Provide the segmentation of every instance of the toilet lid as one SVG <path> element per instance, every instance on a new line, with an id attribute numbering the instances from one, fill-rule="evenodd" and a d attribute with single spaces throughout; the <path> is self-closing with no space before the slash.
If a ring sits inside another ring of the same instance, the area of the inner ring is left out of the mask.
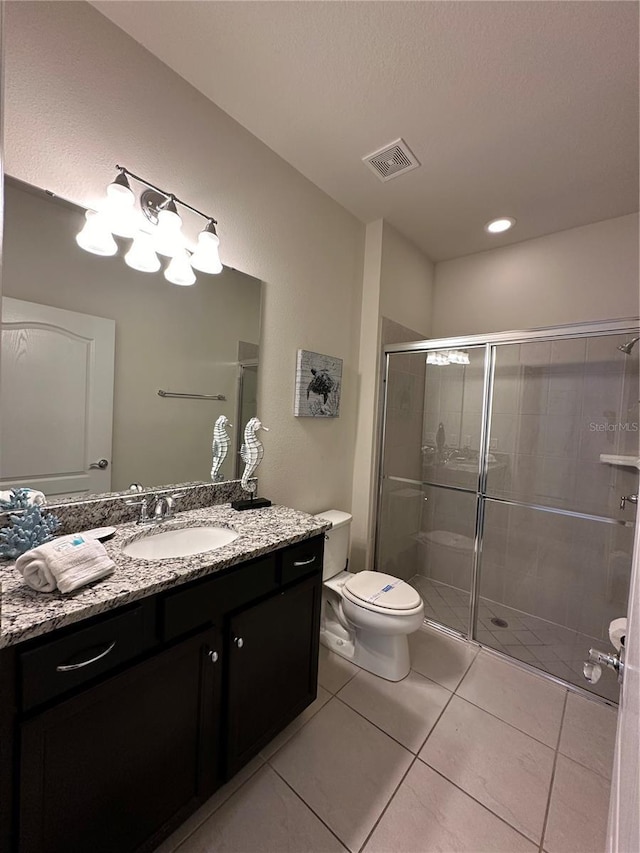
<path id="1" fill-rule="evenodd" d="M 417 591 L 404 581 L 384 573 L 368 571 L 362 571 L 355 574 L 346 582 L 344 589 L 351 597 L 362 602 L 367 605 L 396 610 L 409 610 L 418 607 L 421 602 L 421 598 Z"/>

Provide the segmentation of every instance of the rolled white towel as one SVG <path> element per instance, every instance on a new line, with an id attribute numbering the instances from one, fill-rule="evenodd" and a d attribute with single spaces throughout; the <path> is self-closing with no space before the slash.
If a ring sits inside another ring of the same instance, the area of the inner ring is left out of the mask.
<path id="1" fill-rule="evenodd" d="M 86 584 L 105 577 L 113 573 L 115 565 L 108 555 L 103 545 L 96 539 L 86 538 L 80 534 L 60 537 L 30 550 L 17 559 L 16 566 L 23 576 L 25 583 L 37 591 L 51 592 L 57 588 L 64 593 L 71 592 Z"/>
<path id="2" fill-rule="evenodd" d="M 45 494 L 39 490 L 28 488 L 24 489 L 28 493 L 27 500 L 28 505 L 33 506 L 33 505 L 44 506 L 47 502 Z M 12 498 L 12 490 L 7 490 L 3 491 L 0 491 L 0 500 L 9 503 Z"/>

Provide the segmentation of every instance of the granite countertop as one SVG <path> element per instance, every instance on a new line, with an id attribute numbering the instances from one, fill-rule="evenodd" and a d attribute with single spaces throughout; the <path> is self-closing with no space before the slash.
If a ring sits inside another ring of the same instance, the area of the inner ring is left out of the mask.
<path id="1" fill-rule="evenodd" d="M 326 531 L 331 525 L 308 514 L 282 506 L 239 512 L 226 504 L 180 513 L 163 524 L 142 526 L 131 523 L 118 526 L 114 538 L 104 543 L 109 556 L 115 561 L 116 569 L 111 576 L 69 594 L 36 592 L 26 585 L 13 563 L 0 564 L 0 648 L 18 643 L 181 584 L 216 572 Z M 186 557 L 150 560 L 129 557 L 122 552 L 122 546 L 144 535 L 200 525 L 229 526 L 240 534 L 235 541 L 216 550 Z"/>

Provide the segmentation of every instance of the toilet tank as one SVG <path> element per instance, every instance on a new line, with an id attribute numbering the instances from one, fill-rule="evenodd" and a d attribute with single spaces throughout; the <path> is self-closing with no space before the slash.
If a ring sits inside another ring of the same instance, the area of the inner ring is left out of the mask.
<path id="1" fill-rule="evenodd" d="M 349 549 L 350 526 L 352 519 L 351 514 L 337 510 L 328 510 L 315 515 L 317 519 L 325 520 L 332 522 L 332 528 L 326 532 L 323 569 L 323 580 L 326 580 L 338 574 L 346 568 Z"/>

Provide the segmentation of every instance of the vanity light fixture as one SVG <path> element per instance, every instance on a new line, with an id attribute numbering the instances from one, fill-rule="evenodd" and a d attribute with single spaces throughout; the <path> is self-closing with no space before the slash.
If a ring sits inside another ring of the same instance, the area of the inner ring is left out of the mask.
<path id="1" fill-rule="evenodd" d="M 470 361 L 468 352 L 463 350 L 447 350 L 445 351 L 435 351 L 427 353 L 426 363 L 429 365 L 438 365 L 457 364 L 468 365 Z"/>
<path id="2" fill-rule="evenodd" d="M 96 211 L 87 211 L 85 225 L 76 238 L 78 245 L 87 251 L 103 256 L 115 254 L 119 248 L 112 235 L 134 239 L 125 256 L 125 261 L 131 268 L 144 272 L 156 272 L 162 267 L 158 254 L 171 259 L 164 272 L 166 280 L 184 286 L 194 284 L 196 280 L 193 269 L 210 274 L 219 274 L 223 268 L 218 254 L 219 240 L 215 227 L 217 223 L 215 219 L 123 167 L 118 165 L 118 175 L 107 188 L 105 200 Z M 182 218 L 178 211 L 178 204 L 208 221 L 205 228 L 200 232 L 196 249 L 190 253 L 182 227 Z M 135 207 L 136 197 L 129 180 L 135 181 L 146 187 L 140 196 L 140 207 L 144 218 Z"/>
<path id="3" fill-rule="evenodd" d="M 488 222 L 484 227 L 485 231 L 491 234 L 499 234 L 511 229 L 516 223 L 516 219 L 511 217 L 502 217 Z"/>

